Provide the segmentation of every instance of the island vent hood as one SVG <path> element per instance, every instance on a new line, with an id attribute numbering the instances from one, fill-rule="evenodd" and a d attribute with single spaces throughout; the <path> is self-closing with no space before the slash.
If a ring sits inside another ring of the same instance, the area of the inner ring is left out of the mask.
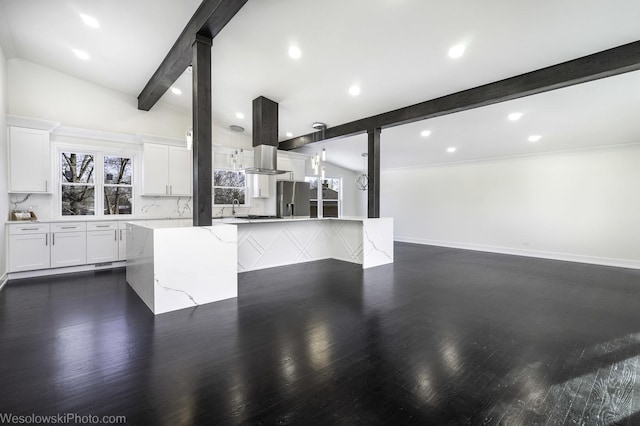
<path id="1" fill-rule="evenodd" d="M 274 175 L 287 173 L 289 171 L 277 170 L 278 123 L 278 104 L 271 100 L 261 96 L 253 100 L 253 139 L 254 167 L 245 169 L 245 173 L 250 174 Z"/>

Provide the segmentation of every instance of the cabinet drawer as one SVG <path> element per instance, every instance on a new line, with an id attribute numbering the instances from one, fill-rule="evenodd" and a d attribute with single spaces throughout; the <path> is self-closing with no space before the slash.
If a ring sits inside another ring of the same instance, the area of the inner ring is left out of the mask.
<path id="1" fill-rule="evenodd" d="M 108 221 L 103 222 L 91 222 L 87 223 L 87 230 L 90 231 L 113 230 L 119 229 L 118 228 L 118 222 L 114 221 Z"/>
<path id="2" fill-rule="evenodd" d="M 66 223 L 51 223 L 51 232 L 67 232 L 86 231 L 86 222 L 70 222 Z"/>
<path id="3" fill-rule="evenodd" d="M 50 230 L 50 225 L 43 223 L 26 223 L 22 224 L 9 224 L 9 235 L 25 234 L 48 233 Z"/>

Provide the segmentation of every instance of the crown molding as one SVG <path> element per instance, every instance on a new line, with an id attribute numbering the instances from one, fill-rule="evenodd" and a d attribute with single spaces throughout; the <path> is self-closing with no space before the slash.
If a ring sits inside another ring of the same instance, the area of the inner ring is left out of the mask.
<path id="1" fill-rule="evenodd" d="M 13 127 L 19 127 L 40 130 L 44 130 L 50 132 L 52 132 L 61 125 L 59 122 L 35 118 L 12 115 L 6 115 L 6 125 Z"/>

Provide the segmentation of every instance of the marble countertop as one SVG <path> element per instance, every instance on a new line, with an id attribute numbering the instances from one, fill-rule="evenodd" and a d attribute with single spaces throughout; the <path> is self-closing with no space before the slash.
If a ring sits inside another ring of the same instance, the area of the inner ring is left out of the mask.
<path id="1" fill-rule="evenodd" d="M 192 218 L 156 218 L 124 217 L 120 216 L 116 217 L 101 217 L 99 218 L 87 216 L 83 217 L 73 216 L 74 217 L 55 219 L 31 221 L 8 221 L 4 223 L 9 225 L 13 224 L 18 225 L 29 223 L 49 223 L 72 222 L 118 221 L 130 222 L 144 226 L 161 228 L 172 227 L 183 227 L 192 226 Z M 246 224 L 283 222 L 335 220 L 340 221 L 362 221 L 369 218 L 352 216 L 346 216 L 337 218 L 313 218 L 305 217 L 283 218 L 274 218 L 250 219 L 243 217 L 214 217 L 212 220 L 212 225 L 223 224 Z"/>

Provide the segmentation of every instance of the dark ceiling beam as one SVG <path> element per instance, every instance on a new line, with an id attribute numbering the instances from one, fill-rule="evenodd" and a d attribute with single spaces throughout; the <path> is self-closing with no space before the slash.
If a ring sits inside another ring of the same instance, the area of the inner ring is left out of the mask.
<path id="1" fill-rule="evenodd" d="M 279 149 L 290 150 L 323 140 L 352 136 L 363 133 L 375 128 L 386 128 L 498 103 L 594 80 L 612 76 L 640 69 L 640 40 L 631 43 L 509 78 L 388 112 L 329 128 L 322 132 L 316 132 L 280 142 Z"/>
<path id="2" fill-rule="evenodd" d="M 192 62 L 192 47 L 197 34 L 213 39 L 243 6 L 249 0 L 204 0 L 184 29 L 160 65 L 146 85 L 138 97 L 138 109 L 149 111 L 179 77 Z"/>

